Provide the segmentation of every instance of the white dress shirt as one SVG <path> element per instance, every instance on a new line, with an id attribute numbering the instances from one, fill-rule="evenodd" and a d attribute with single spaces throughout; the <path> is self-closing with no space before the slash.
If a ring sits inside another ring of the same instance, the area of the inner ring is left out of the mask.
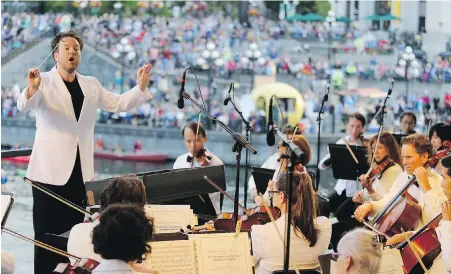
<path id="1" fill-rule="evenodd" d="M 108 260 L 103 260 L 92 272 L 93 274 L 100 273 L 104 273 L 125 274 L 133 274 L 138 272 L 133 271 L 133 270 L 129 264 L 121 260 L 111 259 L 106 259 Z"/>
<path id="2" fill-rule="evenodd" d="M 279 153 L 276 152 L 261 166 L 262 168 L 271 169 L 275 170 L 275 174 L 277 174 L 281 166 L 281 164 L 278 160 L 280 156 Z M 252 175 L 249 179 L 248 186 L 248 191 L 251 195 L 251 197 L 254 197 L 258 195 L 256 186 L 255 181 Z"/>
<path id="3" fill-rule="evenodd" d="M 434 262 L 430 273 L 451 274 L 451 221 L 446 221 L 442 220 L 436 230 L 437 235 L 441 245 L 441 253 Z"/>
<path id="4" fill-rule="evenodd" d="M 284 263 L 284 249 L 273 223 L 268 223 L 264 225 L 256 225 L 252 226 L 251 236 L 252 242 L 253 255 L 255 266 L 255 274 L 269 274 L 276 270 L 282 270 Z M 331 237 L 332 230 L 330 220 L 323 216 L 321 216 L 316 219 L 316 226 L 319 231 L 318 239 L 314 247 L 309 247 L 309 243 L 303 236 L 299 237 L 298 235 L 303 235 L 297 230 L 297 235 L 291 225 L 290 258 L 290 269 L 320 269 L 320 265 L 318 260 L 318 256 L 325 253 L 328 247 Z M 286 225 L 287 213 L 274 222 L 283 237 Z"/>
<path id="5" fill-rule="evenodd" d="M 338 179 L 335 188 L 334 188 L 337 193 L 337 194 L 341 195 L 344 190 L 346 190 L 346 196 L 349 197 L 353 197 L 354 193 L 357 192 L 359 183 L 355 180 L 348 180 Z M 328 153 L 320 162 L 318 168 L 321 170 L 325 170 L 331 167 L 331 165 L 327 166 L 323 163 L 327 160 L 330 159 L 330 153 Z M 352 142 L 350 141 L 351 137 L 347 136 L 345 137 L 349 145 L 361 146 L 362 144 L 360 140 L 359 140 Z M 335 143 L 338 144 L 345 144 L 343 138 L 341 138 Z"/>
<path id="6" fill-rule="evenodd" d="M 119 112 L 128 111 L 137 107 L 142 103 L 152 98 L 151 94 L 147 89 L 143 91 L 137 86 L 119 96 L 103 88 L 98 80 L 91 76 L 86 76 L 76 73 L 77 79 L 84 96 L 83 104 L 78 122 L 73 108 L 71 96 L 55 66 L 51 71 L 41 73 L 41 82 L 39 88 L 32 97 L 27 98 L 28 88 L 24 89 L 18 98 L 17 105 L 18 110 L 22 112 L 31 110 L 35 110 L 36 122 L 36 134 L 32 152 L 26 175 L 29 179 L 52 185 L 65 185 L 73 170 L 78 146 L 79 150 L 83 180 L 85 182 L 94 179 L 94 130 L 98 108 L 111 112 Z"/>
<path id="7" fill-rule="evenodd" d="M 420 188 L 413 184 L 408 189 L 408 193 L 417 200 L 422 210 L 420 219 L 414 229 L 417 230 L 437 216 L 441 211 L 441 203 L 447 200 L 447 198 L 443 192 L 441 185 L 442 177 L 432 169 L 428 169 L 428 177 L 431 188 L 426 194 Z M 389 192 L 381 199 L 377 201 L 369 201 L 373 206 L 373 215 L 376 214 L 384 208 L 408 182 L 410 177 L 407 172 L 402 172 L 395 180 Z"/>
<path id="8" fill-rule="evenodd" d="M 71 229 L 68 240 L 67 247 L 67 252 L 78 257 L 82 258 L 91 259 L 100 262 L 103 260 L 102 257 L 94 252 L 94 247 L 92 243 L 91 235 L 94 228 L 100 223 L 97 219 L 96 221 L 87 223 L 81 223 L 76 225 Z M 74 259 L 70 259 L 72 264 L 76 261 Z"/>
<path id="9" fill-rule="evenodd" d="M 369 194 L 367 188 L 363 189 L 363 202 L 380 200 L 385 194 L 389 192 L 394 182 L 399 174 L 403 172 L 403 169 L 397 163 L 384 171 L 380 178 L 375 178 L 372 184 L 374 190 L 374 194 Z"/>
<path id="10" fill-rule="evenodd" d="M 185 168 L 200 167 L 200 165 L 193 157 L 193 165 L 190 164 L 192 163 L 187 161 L 187 157 L 193 155 L 190 153 L 185 153 L 177 158 L 173 166 L 173 169 L 180 169 Z M 220 192 L 215 192 L 213 193 L 209 193 L 209 196 L 211 200 L 213 206 L 217 214 L 221 213 L 220 212 Z M 217 166 L 224 165 L 224 164 L 217 156 L 212 153 L 207 149 L 206 150 L 206 155 L 207 153 L 211 157 L 210 161 L 209 166 Z"/>

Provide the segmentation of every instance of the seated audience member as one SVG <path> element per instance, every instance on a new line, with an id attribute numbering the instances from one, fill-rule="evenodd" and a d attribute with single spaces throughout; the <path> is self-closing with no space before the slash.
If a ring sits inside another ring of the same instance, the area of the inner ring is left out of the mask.
<path id="1" fill-rule="evenodd" d="M 331 224 L 328 218 L 323 216 L 317 217 L 318 206 L 317 199 L 310 176 L 305 172 L 295 172 L 292 179 L 293 188 L 292 201 L 291 239 L 290 246 L 290 269 L 316 270 L 320 270 L 318 256 L 322 254 L 327 250 L 331 236 Z M 255 274 L 269 274 L 274 271 L 283 269 L 284 259 L 284 250 L 283 245 L 277 231 L 278 229 L 283 236 L 287 220 L 287 177 L 287 173 L 282 173 L 276 181 L 270 193 L 273 197 L 273 202 L 274 206 L 279 208 L 282 214 L 280 218 L 273 223 L 268 223 L 264 225 L 253 225 L 251 235 L 253 250 L 253 257 L 256 265 Z"/>
<path id="2" fill-rule="evenodd" d="M 153 227 L 146 216 L 143 206 L 126 204 L 114 204 L 107 207 L 101 215 L 98 225 L 93 229 L 92 236 L 92 241 L 95 253 L 99 254 L 103 259 L 101 263 L 93 270 L 92 274 L 101 273 L 129 274 L 134 273 L 134 265 L 139 264 L 151 251 L 150 243 L 152 236 Z"/>
<path id="3" fill-rule="evenodd" d="M 349 232 L 342 237 L 338 244 L 338 252 L 334 254 L 334 259 L 336 262 L 333 273 L 342 274 L 348 274 L 379 273 L 382 257 L 382 244 L 375 242 L 374 237 L 375 233 L 366 229 L 358 228 Z"/>

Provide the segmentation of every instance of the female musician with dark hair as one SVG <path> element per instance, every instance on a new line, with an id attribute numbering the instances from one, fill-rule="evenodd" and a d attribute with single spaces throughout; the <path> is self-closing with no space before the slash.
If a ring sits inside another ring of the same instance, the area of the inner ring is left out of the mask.
<path id="1" fill-rule="evenodd" d="M 377 201 L 370 201 L 358 207 L 355 212 L 356 219 L 361 221 L 370 214 L 376 213 L 382 210 L 398 193 L 410 180 L 411 174 L 415 175 L 418 186 L 412 184 L 407 190 L 408 194 L 415 198 L 421 208 L 421 216 L 416 226 L 418 228 L 426 224 L 440 213 L 440 204 L 447 199 L 440 186 L 443 178 L 431 168 L 426 169 L 424 166 L 432 154 L 432 147 L 427 137 L 420 134 L 413 134 L 404 138 L 402 142 L 402 147 L 401 154 L 405 172 L 399 174 L 388 193 L 381 199 Z M 388 244 L 395 244 L 404 240 L 403 236 L 399 234 L 389 239 Z"/>
<path id="2" fill-rule="evenodd" d="M 368 161 L 371 165 L 374 156 L 374 164 L 372 169 L 375 173 L 371 172 L 372 178 L 367 178 L 365 173 L 360 176 L 360 181 L 364 187 L 364 189 L 359 191 L 354 194 L 353 199 L 355 203 L 361 204 L 367 201 L 376 201 L 381 199 L 390 189 L 397 176 L 403 171 L 400 153 L 400 149 L 395 138 L 390 134 L 385 132 L 380 134 L 379 142 L 376 146 L 378 135 L 373 136 L 369 141 L 368 156 Z"/>
<path id="3" fill-rule="evenodd" d="M 92 273 L 106 273 L 129 274 L 136 273 L 132 267 L 150 254 L 151 248 L 149 244 L 152 238 L 153 227 L 146 216 L 143 207 L 137 205 L 123 204 L 115 204 L 107 207 L 100 217 L 99 224 L 93 229 L 92 236 L 92 242 L 94 247 L 94 251 L 102 257 L 103 261 L 94 269 Z"/>
<path id="4" fill-rule="evenodd" d="M 207 166 L 216 166 L 223 165 L 223 162 L 215 155 L 208 150 L 205 145 L 208 140 L 206 132 L 202 124 L 195 122 L 189 122 L 182 130 L 182 136 L 184 137 L 185 145 L 188 151 L 188 152 L 178 157 L 173 165 L 173 169 L 190 168 L 194 167 Z M 217 215 L 220 213 L 220 192 L 216 192 L 214 193 L 210 193 L 209 196 Z"/>
<path id="5" fill-rule="evenodd" d="M 288 210 L 292 212 L 291 227 L 290 269 L 320 269 L 318 256 L 322 254 L 327 250 L 331 236 L 331 224 L 328 218 L 321 216 L 317 217 L 318 205 L 317 200 L 310 176 L 304 172 L 294 172 L 292 179 L 292 208 L 288 209 L 287 199 L 287 173 L 282 173 L 277 179 L 270 193 L 273 197 L 273 204 L 280 209 L 282 216 L 273 223 L 252 226 L 252 230 L 251 234 L 253 250 L 253 255 L 256 267 L 255 274 L 269 274 L 273 271 L 283 269 L 284 256 L 283 245 L 280 240 L 277 230 L 283 233 L 287 220 L 287 214 Z"/>
<path id="6" fill-rule="evenodd" d="M 103 214 L 104 209 L 110 205 L 119 203 L 126 204 L 133 204 L 144 208 L 147 202 L 145 188 L 143 183 L 139 177 L 133 176 L 125 176 L 114 179 L 107 184 L 101 193 L 100 202 L 100 213 Z M 100 223 L 97 219 L 95 222 L 82 223 L 75 225 L 70 232 L 67 247 L 67 251 L 72 254 L 78 257 L 92 259 L 98 262 L 102 262 L 102 257 L 94 252 L 94 248 L 92 244 L 91 235 L 94 228 Z"/>
<path id="7" fill-rule="evenodd" d="M 451 141 L 451 127 L 450 125 L 446 125 L 443 123 L 437 123 L 432 126 L 429 131 L 429 138 L 431 142 L 434 152 L 441 150 L 443 147 L 443 143 L 446 141 Z"/>

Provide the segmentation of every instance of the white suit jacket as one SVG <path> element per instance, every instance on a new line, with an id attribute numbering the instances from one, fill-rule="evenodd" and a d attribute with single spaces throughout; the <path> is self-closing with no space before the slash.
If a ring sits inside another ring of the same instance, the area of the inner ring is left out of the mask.
<path id="1" fill-rule="evenodd" d="M 30 161 L 27 172 L 27 177 L 38 182 L 54 185 L 62 185 L 66 184 L 72 172 L 76 157 L 78 145 L 84 182 L 88 181 L 94 178 L 94 128 L 96 120 L 96 113 L 98 108 L 111 112 L 119 112 L 131 110 L 152 97 L 148 90 L 141 91 L 138 86 L 121 95 L 117 95 L 104 89 L 96 78 L 82 75 L 78 73 L 76 75 L 84 96 L 83 104 L 78 123 L 75 116 L 71 96 L 55 66 L 51 71 L 41 73 L 41 83 L 39 89 L 32 97 L 27 99 L 26 95 L 28 88 L 24 89 L 18 99 L 17 106 L 19 111 L 35 110 L 36 122 L 36 134 Z"/>

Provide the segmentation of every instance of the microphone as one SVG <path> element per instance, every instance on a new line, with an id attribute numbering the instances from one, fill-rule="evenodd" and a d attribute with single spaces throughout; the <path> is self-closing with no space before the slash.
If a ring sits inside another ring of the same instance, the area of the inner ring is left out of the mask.
<path id="1" fill-rule="evenodd" d="M 182 76 L 181 83 L 179 91 L 179 98 L 177 104 L 179 109 L 180 109 L 184 108 L 184 104 L 183 93 L 185 89 L 186 69 Z"/>
<path id="2" fill-rule="evenodd" d="M 230 100 L 231 100 L 230 95 L 231 91 L 233 87 L 234 82 L 231 82 L 230 88 L 229 88 L 227 96 L 225 100 L 224 101 L 224 106 L 227 106 Z"/>
<path id="3" fill-rule="evenodd" d="M 269 105 L 268 118 L 267 131 L 267 135 L 266 139 L 268 147 L 269 146 L 273 146 L 275 143 L 275 134 L 273 130 L 274 123 L 273 116 L 273 97 L 271 97 Z"/>
<path id="4" fill-rule="evenodd" d="M 327 83 L 326 88 L 327 93 L 325 94 L 324 99 L 323 101 L 326 102 L 328 101 L 328 97 L 330 90 L 330 79 Z"/>
<path id="5" fill-rule="evenodd" d="M 394 83 L 394 79 L 392 79 L 388 92 L 388 96 L 390 96 L 392 93 Z"/>

